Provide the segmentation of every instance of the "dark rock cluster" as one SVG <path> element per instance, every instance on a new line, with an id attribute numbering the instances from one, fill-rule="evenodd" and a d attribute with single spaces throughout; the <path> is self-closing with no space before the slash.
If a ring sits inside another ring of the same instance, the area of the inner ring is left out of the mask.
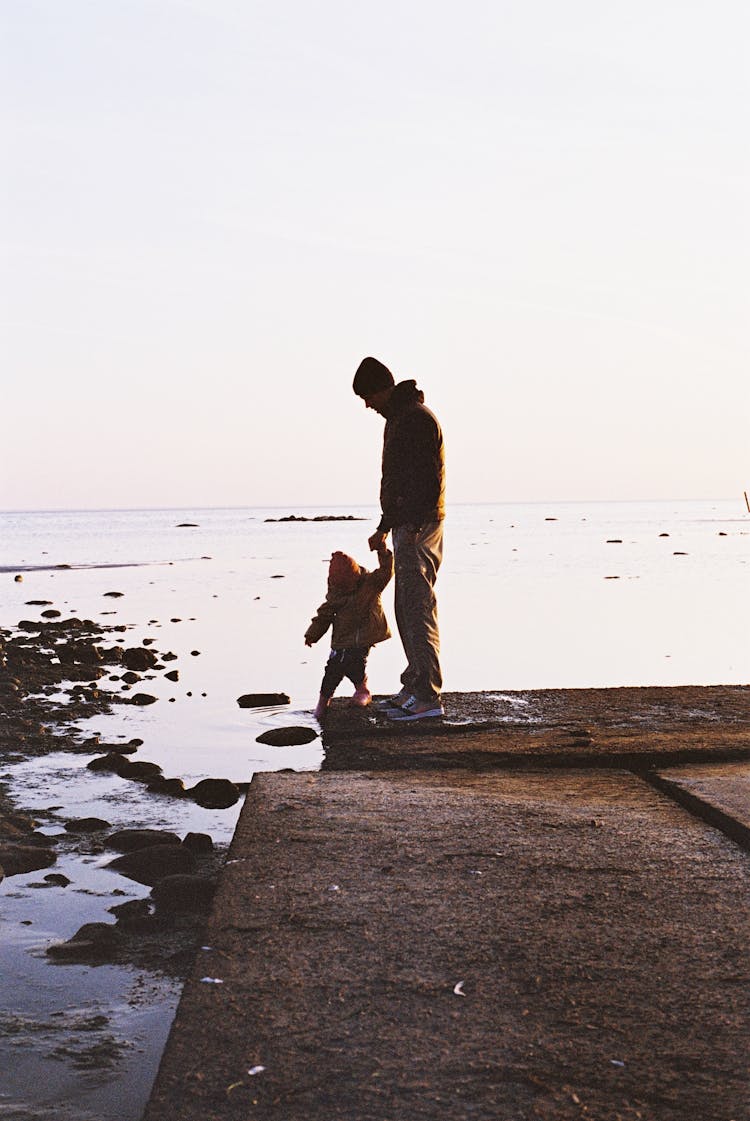
<path id="1" fill-rule="evenodd" d="M 304 522 L 339 522 L 364 521 L 366 519 L 352 515 L 319 515 L 312 517 L 303 516 L 291 514 L 277 518 L 266 518 L 265 523 Z"/>
<path id="2" fill-rule="evenodd" d="M 149 898 L 125 901 L 108 909 L 115 917 L 115 923 L 85 923 L 67 941 L 51 944 L 47 949 L 48 956 L 56 961 L 97 962 L 164 958 L 164 945 L 173 945 L 176 928 L 182 935 L 182 947 L 178 957 L 184 965 L 213 900 L 219 867 L 211 838 L 205 834 L 188 833 L 183 841 L 174 832 L 151 829 L 127 829 L 113 832 L 102 841 L 105 846 L 119 853 L 106 865 L 114 872 L 152 888 Z M 81 831 L 82 822 L 78 820 L 75 831 Z"/>
<path id="3" fill-rule="evenodd" d="M 155 640 L 146 638 L 141 646 L 127 646 L 122 636 L 128 629 L 46 610 L 39 620 L 25 619 L 11 629 L 0 629 L 0 757 L 10 762 L 63 750 L 91 755 L 90 767 L 141 783 L 146 791 L 191 799 L 205 807 L 234 806 L 245 789 L 225 779 L 206 779 L 186 789 L 183 779 L 165 777 L 157 763 L 130 758 L 144 742 L 138 738 L 122 743 L 102 743 L 97 735 L 81 734 L 78 721 L 109 712 L 114 704 L 155 702 L 150 693 L 128 697 L 100 687 L 105 676 L 127 690 L 141 681 L 141 674 L 158 672 L 177 656 L 169 651 L 161 656 L 151 648 Z M 222 857 L 206 834 L 189 834 L 183 840 L 165 831 L 142 832 L 131 842 L 126 831 L 113 832 L 110 824 L 100 818 L 73 818 L 62 822 L 65 831 L 53 837 L 41 833 L 31 815 L 18 812 L 0 785 L 0 878 L 51 869 L 59 852 L 101 853 L 113 848 L 112 870 L 159 890 L 146 900 L 131 900 L 114 909 L 116 922 L 87 924 L 66 942 L 49 950 L 55 960 L 121 961 L 171 971 L 183 976 L 196 945 L 200 926 L 213 893 Z M 59 873 L 49 872 L 34 887 L 62 890 L 70 881 Z M 29 601 L 29 607 L 51 607 L 49 600 Z"/>

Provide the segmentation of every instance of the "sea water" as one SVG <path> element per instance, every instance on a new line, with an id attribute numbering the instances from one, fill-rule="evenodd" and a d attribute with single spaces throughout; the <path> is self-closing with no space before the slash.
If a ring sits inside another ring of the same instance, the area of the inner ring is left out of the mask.
<path id="1" fill-rule="evenodd" d="M 333 549 L 348 552 L 365 566 L 376 563 L 366 544 L 378 518 L 375 508 L 302 508 L 28 512 L 0 514 L 0 626 L 8 628 L 43 611 L 28 600 L 47 600 L 62 613 L 129 628 L 122 638 L 129 647 L 152 637 L 155 651 L 176 653 L 177 684 L 157 673 L 137 687 L 159 698 L 148 708 L 115 704 L 113 714 L 82 722 L 81 731 L 108 741 L 138 736 L 145 741 L 136 758 L 151 760 L 189 784 L 209 775 L 247 782 L 256 771 L 317 768 L 323 755 L 320 740 L 300 748 L 265 748 L 256 737 L 272 725 L 310 724 L 327 653 L 327 638 L 308 650 L 303 635 L 326 590 L 327 561 Z M 750 516 L 739 501 L 698 502 L 493 504 L 448 507 L 445 554 L 437 585 L 445 691 L 748 683 Z M 50 966 L 44 952 L 48 942 L 70 937 L 84 921 L 111 921 L 112 885 L 136 899 L 149 891 L 107 870 L 107 857 L 85 858 L 62 851 L 57 867 L 73 881 L 70 887 L 39 891 L 40 872 L 0 883 L 0 969 L 6 981 L 0 1015 L 0 1062 L 8 1074 L 0 1099 L 0 1116 L 137 1120 L 148 1094 L 179 994 L 174 983 L 110 966 Z M 120 827 L 129 825 L 209 832 L 218 842 L 230 840 L 240 806 L 214 812 L 183 801 L 146 794 L 141 785 L 86 770 L 87 756 L 56 754 L 3 766 L 0 776 L 20 803 L 36 813 L 45 831 L 60 834 L 62 820 L 95 814 Z M 395 625 L 393 639 L 373 649 L 367 672 L 374 693 L 396 690 L 404 661 Z M 248 692 L 286 692 L 292 703 L 274 708 L 241 710 L 236 698 Z M 109 1050 L 112 1062 L 92 1072 L 77 1062 L 90 1041 Z M 99 687 L 127 697 L 121 682 L 103 677 Z M 292 514 L 309 519 L 327 515 L 355 520 L 278 521 Z M 393 626 L 393 585 L 382 598 Z"/>
<path id="2" fill-rule="evenodd" d="M 175 653 L 180 680 L 173 684 L 160 671 L 146 676 L 137 688 L 159 698 L 149 708 L 115 704 L 112 714 L 81 723 L 81 732 L 99 734 L 103 742 L 138 736 L 145 741 L 138 755 L 189 784 L 211 775 L 246 783 L 256 771 L 317 768 L 323 755 L 320 739 L 305 747 L 272 748 L 256 741 L 270 725 L 315 724 L 312 716 L 329 644 L 328 635 L 312 648 L 304 646 L 304 631 L 326 592 L 327 563 L 333 549 L 348 552 L 366 567 L 376 562 L 366 543 L 378 520 L 375 508 L 173 509 L 0 513 L 0 626 L 11 628 L 22 618 L 38 619 L 43 608 L 27 601 L 46 600 L 62 613 L 129 628 L 124 635 L 111 635 L 129 647 L 151 638 L 155 651 Z M 623 686 L 743 684 L 750 680 L 749 634 L 750 516 L 739 501 L 681 502 L 464 505 L 449 507 L 445 531 L 445 554 L 437 585 L 445 691 L 460 691 Z M 87 759 L 69 756 L 53 770 L 41 759 L 19 765 L 12 774 L 30 808 L 41 809 L 50 789 L 61 785 L 81 816 L 111 810 L 113 776 L 80 775 Z M 395 637 L 373 648 L 368 665 L 370 688 L 377 693 L 395 692 L 405 662 L 394 622 L 392 582 L 382 597 Z M 172 808 L 184 826 L 231 835 L 232 815 Z M 238 697 L 255 692 L 287 693 L 292 703 L 277 708 L 240 709 Z M 129 694 L 115 671 L 99 687 L 125 699 Z"/>
<path id="3" fill-rule="evenodd" d="M 733 683 L 747 680 L 747 593 L 750 517 L 741 501 L 466 505 L 449 507 L 445 533 L 445 557 L 437 585 L 446 690 Z M 58 607 L 103 622 L 124 622 L 176 646 L 201 646 L 200 678 L 216 691 L 280 689 L 305 705 L 314 701 L 325 655 L 325 639 L 310 652 L 303 645 L 304 628 L 325 594 L 326 564 L 332 550 L 341 548 L 366 566 L 376 563 L 366 544 L 378 516 L 374 508 L 218 509 L 0 513 L 0 621 L 4 626 L 34 612 L 23 607 L 30 598 L 49 598 Z M 403 667 L 403 653 L 396 638 L 373 650 L 369 672 L 375 690 L 393 688 Z M 291 514 L 312 518 L 321 515 L 352 515 L 362 521 L 273 521 Z M 392 621 L 392 584 L 383 598 Z M 103 598 L 111 589 L 125 593 L 120 600 Z M 10 570 L 23 572 L 23 584 L 15 584 Z"/>

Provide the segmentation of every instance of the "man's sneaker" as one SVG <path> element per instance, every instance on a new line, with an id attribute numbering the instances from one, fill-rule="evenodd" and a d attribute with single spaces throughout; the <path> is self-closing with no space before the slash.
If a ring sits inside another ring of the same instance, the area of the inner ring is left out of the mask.
<path id="1" fill-rule="evenodd" d="M 398 710 L 393 710 L 388 713 L 390 719 L 395 722 L 407 722 L 430 718 L 444 717 L 444 711 L 441 701 L 437 699 L 429 701 L 424 701 L 412 695 L 403 704 Z"/>
<path id="2" fill-rule="evenodd" d="M 404 703 L 411 698 L 411 692 L 404 686 L 399 692 L 392 696 L 377 702 L 378 709 L 383 710 L 400 710 Z"/>

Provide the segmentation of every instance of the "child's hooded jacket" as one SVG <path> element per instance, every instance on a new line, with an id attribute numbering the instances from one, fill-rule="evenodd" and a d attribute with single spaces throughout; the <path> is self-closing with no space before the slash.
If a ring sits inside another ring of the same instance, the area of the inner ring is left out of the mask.
<path id="1" fill-rule="evenodd" d="M 379 568 L 372 572 L 359 568 L 353 588 L 349 590 L 335 577 L 340 568 L 332 561 L 328 584 L 328 592 L 324 602 L 318 609 L 305 635 L 305 640 L 310 643 L 318 642 L 332 624 L 332 648 L 337 649 L 360 647 L 368 647 L 392 637 L 379 597 L 391 578 L 393 571 L 393 556 L 389 549 L 383 549 L 379 554 Z"/>

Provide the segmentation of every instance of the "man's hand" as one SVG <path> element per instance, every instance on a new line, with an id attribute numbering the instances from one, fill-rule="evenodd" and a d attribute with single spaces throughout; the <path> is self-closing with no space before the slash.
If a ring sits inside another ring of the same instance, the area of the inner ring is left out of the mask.
<path id="1" fill-rule="evenodd" d="M 368 545 L 371 551 L 379 552 L 386 547 L 387 534 L 377 530 L 368 538 Z"/>

